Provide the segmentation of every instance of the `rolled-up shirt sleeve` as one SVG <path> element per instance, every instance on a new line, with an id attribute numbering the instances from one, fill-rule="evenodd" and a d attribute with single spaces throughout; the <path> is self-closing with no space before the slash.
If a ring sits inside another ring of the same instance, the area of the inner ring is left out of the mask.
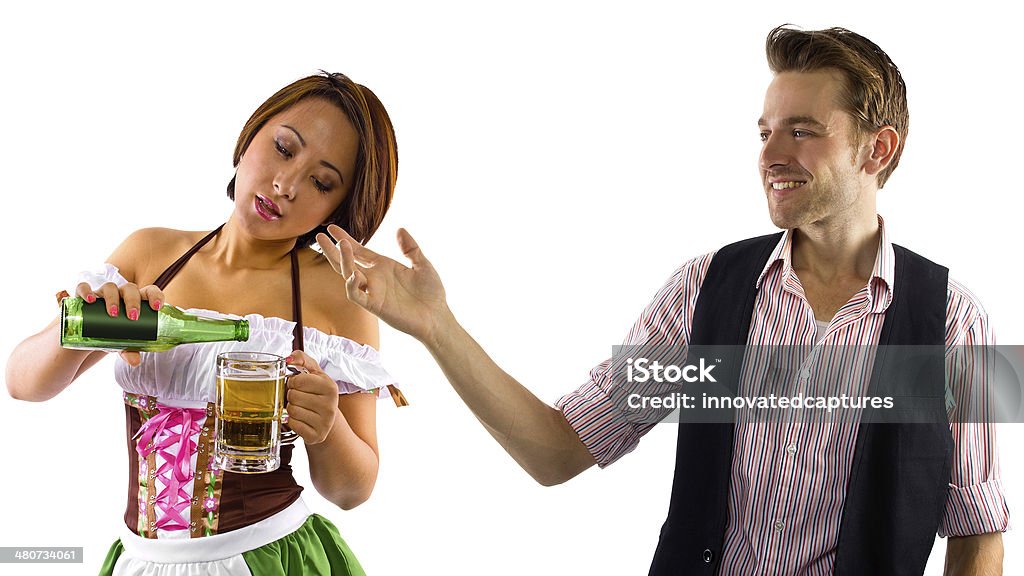
<path id="1" fill-rule="evenodd" d="M 611 399 L 614 382 L 611 368 L 612 362 L 609 358 L 591 370 L 587 381 L 574 391 L 561 397 L 556 404 L 601 468 L 606 467 L 634 449 L 642 438 L 655 424 L 634 422 L 627 418 Z M 632 326 L 622 344 L 630 346 L 672 346 L 685 347 L 688 341 L 693 312 L 700 286 L 706 274 L 714 253 L 710 253 L 686 262 L 672 275 Z"/>
<path id="2" fill-rule="evenodd" d="M 1000 477 L 995 424 L 986 421 L 989 382 L 992 367 L 985 347 L 995 345 L 995 340 L 986 314 L 974 297 L 961 286 L 952 281 L 947 316 L 954 331 L 959 331 L 947 357 L 947 401 L 950 405 L 950 427 L 954 445 L 953 463 L 945 511 L 937 533 L 941 537 L 958 537 L 1005 531 L 1009 523 L 1009 512 Z"/>

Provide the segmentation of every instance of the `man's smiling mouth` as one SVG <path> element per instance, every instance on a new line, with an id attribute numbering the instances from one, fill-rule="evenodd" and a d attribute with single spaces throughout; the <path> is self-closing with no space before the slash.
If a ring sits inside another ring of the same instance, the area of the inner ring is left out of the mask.
<path id="1" fill-rule="evenodd" d="M 782 182 L 772 182 L 771 185 L 774 190 L 781 190 L 792 189 L 799 188 L 806 183 L 802 181 L 784 181 Z"/>

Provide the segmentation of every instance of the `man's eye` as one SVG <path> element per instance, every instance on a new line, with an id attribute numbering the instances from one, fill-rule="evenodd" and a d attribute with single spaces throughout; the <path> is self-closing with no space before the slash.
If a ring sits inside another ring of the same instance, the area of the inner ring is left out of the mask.
<path id="1" fill-rule="evenodd" d="M 277 151 L 280 154 L 285 158 L 291 158 L 292 154 L 279 142 L 275 140 L 274 144 Z"/>
<path id="2" fill-rule="evenodd" d="M 811 136 L 810 132 L 802 130 L 794 130 L 793 132 L 793 136 L 798 138 L 802 137 Z"/>
<path id="3" fill-rule="evenodd" d="M 767 141 L 769 136 L 769 132 L 763 131 L 761 132 L 760 133 L 760 139 L 763 143 Z"/>

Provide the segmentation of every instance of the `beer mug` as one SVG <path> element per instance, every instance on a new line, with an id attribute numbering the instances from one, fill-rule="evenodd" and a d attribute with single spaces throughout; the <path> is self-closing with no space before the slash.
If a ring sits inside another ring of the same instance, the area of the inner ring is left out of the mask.
<path id="1" fill-rule="evenodd" d="M 252 352 L 226 352 L 218 355 L 216 361 L 216 418 L 214 452 L 215 464 L 222 470 L 240 473 L 261 473 L 276 470 L 280 464 L 280 451 L 284 413 L 286 381 L 289 372 L 283 357 L 268 353 Z"/>

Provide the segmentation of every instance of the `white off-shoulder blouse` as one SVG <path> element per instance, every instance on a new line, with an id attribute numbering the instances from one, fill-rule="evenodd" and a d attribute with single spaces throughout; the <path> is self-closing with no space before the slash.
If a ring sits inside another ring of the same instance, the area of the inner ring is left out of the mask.
<path id="1" fill-rule="evenodd" d="M 135 368 L 118 358 L 115 369 L 115 380 L 126 393 L 159 398 L 163 403 L 182 404 L 215 402 L 215 359 L 219 353 L 233 351 L 255 351 L 287 356 L 293 351 L 294 322 L 276 317 L 266 317 L 256 314 L 241 316 L 223 314 L 199 309 L 186 309 L 186 313 L 237 319 L 244 318 L 249 322 L 250 336 L 247 342 L 232 341 L 194 344 L 183 344 L 164 352 L 141 352 L 142 362 Z M 383 368 L 379 352 L 371 347 L 341 336 L 327 334 L 315 328 L 303 326 L 304 350 L 308 355 L 317 360 L 322 370 L 338 384 L 339 394 L 374 392 L 384 399 L 391 396 L 389 386 L 397 387 L 396 380 Z M 101 269 L 79 273 L 76 283 L 85 282 L 95 288 L 109 281 L 119 286 L 128 282 L 113 264 L 106 263 Z"/>

